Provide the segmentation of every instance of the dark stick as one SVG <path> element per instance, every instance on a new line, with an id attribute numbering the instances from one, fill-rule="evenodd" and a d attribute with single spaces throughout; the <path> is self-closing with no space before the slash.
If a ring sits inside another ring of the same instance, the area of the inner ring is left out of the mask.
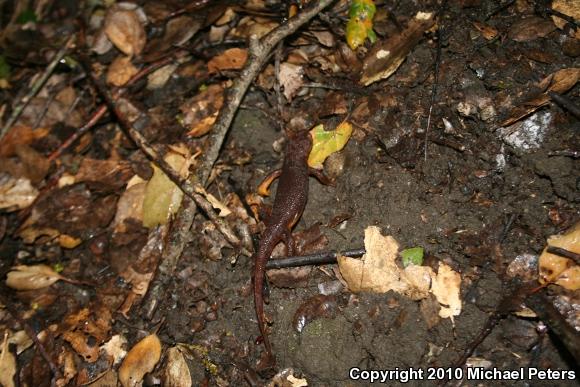
<path id="1" fill-rule="evenodd" d="M 13 110 L 11 115 L 6 123 L 0 130 L 0 141 L 9 132 L 13 125 L 18 119 L 28 104 L 32 99 L 42 88 L 48 79 L 53 73 L 60 60 L 64 57 L 68 50 L 72 48 L 75 39 L 74 35 L 69 38 L 63 46 L 55 55 L 45 70 L 43 74 L 32 86 L 28 93 L 23 97 L 19 103 Z"/>
<path id="2" fill-rule="evenodd" d="M 266 269 L 277 269 L 301 266 L 312 265 L 332 264 L 337 263 L 337 256 L 358 257 L 366 253 L 365 248 L 358 248 L 358 249 L 339 251 L 330 251 L 301 256 L 288 257 L 277 259 L 270 259 L 266 265 Z"/>
<path id="3" fill-rule="evenodd" d="M 198 178 L 200 184 L 205 185 L 209 177 L 213 165 L 217 159 L 226 135 L 241 102 L 250 85 L 258 74 L 269 57 L 270 52 L 277 46 L 279 42 L 296 31 L 335 0 L 320 0 L 316 2 L 311 2 L 311 6 L 303 10 L 293 17 L 270 32 L 260 40 L 255 35 L 250 36 L 248 60 L 239 77 L 227 91 L 223 106 L 209 135 L 210 144 L 204 155 Z"/>
<path id="4" fill-rule="evenodd" d="M 107 105 L 101 105 L 95 112 L 88 122 L 80 128 L 74 133 L 57 148 L 54 152 L 49 155 L 48 160 L 51 163 L 62 155 L 77 139 L 81 137 L 97 124 L 97 123 L 104 115 L 107 111 Z"/>
<path id="5" fill-rule="evenodd" d="M 580 363 L 580 333 L 571 327 L 556 308 L 551 300 L 546 297 L 544 290 L 541 290 L 528 297 L 525 302 L 538 316 L 559 338 L 578 363 Z"/>
<path id="6" fill-rule="evenodd" d="M 60 371 L 48 352 L 46 348 L 43 343 L 39 340 L 37 334 L 31 326 L 23 319 L 19 316 L 18 312 L 14 309 L 12 305 L 4 295 L 5 293 L 3 289 L 0 293 L 0 301 L 6 308 L 8 312 L 22 327 L 26 333 L 35 344 L 36 348 L 49 367 L 53 375 L 53 381 L 61 377 Z"/>
<path id="7" fill-rule="evenodd" d="M 435 103 L 437 94 L 437 90 L 439 81 L 439 71 L 441 59 L 442 45 L 442 32 L 441 34 L 442 27 L 440 26 L 437 30 L 436 34 L 438 38 L 434 71 L 434 81 L 432 86 L 428 117 L 427 124 L 425 131 L 424 148 L 424 161 L 427 162 L 428 148 L 428 143 L 429 139 L 428 137 L 431 124 L 433 107 Z"/>
<path id="8" fill-rule="evenodd" d="M 549 91 L 548 94 L 554 102 L 555 102 L 560 106 L 566 110 L 567 110 L 576 117 L 580 119 L 580 108 L 570 99 L 564 95 Z"/>
<path id="9" fill-rule="evenodd" d="M 553 254 L 563 257 L 571 259 L 578 265 L 580 265 L 580 254 L 571 251 L 558 247 L 552 246 L 547 247 L 547 252 Z"/>

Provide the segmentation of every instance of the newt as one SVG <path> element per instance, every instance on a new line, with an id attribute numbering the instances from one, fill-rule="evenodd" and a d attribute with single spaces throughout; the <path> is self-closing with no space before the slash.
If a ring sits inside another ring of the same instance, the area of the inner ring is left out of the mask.
<path id="1" fill-rule="evenodd" d="M 271 173 L 261 185 L 270 184 L 275 178 L 279 178 L 277 189 L 272 210 L 265 222 L 266 227 L 254 256 L 254 300 L 257 319 L 265 348 L 265 352 L 259 364 L 259 368 L 264 369 L 275 367 L 275 358 L 273 354 L 271 344 L 268 338 L 264 312 L 264 301 L 263 290 L 265 278 L 266 264 L 275 246 L 282 241 L 287 245 L 287 254 L 291 256 L 295 254 L 295 245 L 291 230 L 300 218 L 307 203 L 309 187 L 309 175 L 313 175 L 324 184 L 334 183 L 320 171 L 310 168 L 307 162 L 309 154 L 312 148 L 312 139 L 309 131 L 303 130 L 296 132 L 289 132 L 282 168 Z"/>

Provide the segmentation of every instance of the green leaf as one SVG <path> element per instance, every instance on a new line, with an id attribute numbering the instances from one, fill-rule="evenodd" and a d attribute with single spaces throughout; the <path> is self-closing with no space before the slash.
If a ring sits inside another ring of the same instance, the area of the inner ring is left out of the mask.
<path id="1" fill-rule="evenodd" d="M 10 70 L 11 70 L 9 65 L 6 61 L 6 59 L 4 55 L 0 55 L 0 79 L 8 79 L 8 78 L 10 74 Z"/>
<path id="2" fill-rule="evenodd" d="M 346 39 L 348 44 L 351 49 L 355 50 L 358 46 L 362 45 L 367 37 L 368 37 L 372 44 L 376 39 L 376 35 L 372 29 L 373 25 L 372 20 L 376 12 L 376 8 L 373 0 L 353 0 L 349 9 L 349 19 L 346 28 Z"/>
<path id="3" fill-rule="evenodd" d="M 154 227 L 160 224 L 166 224 L 172 215 L 176 213 L 181 204 L 183 193 L 171 180 L 163 171 L 159 169 L 156 165 L 152 164 L 153 170 L 153 177 L 148 181 L 143 202 L 143 225 L 148 228 Z M 165 157 L 165 161 L 176 171 L 180 171 L 185 163 L 184 156 L 172 153 Z"/>
<path id="4" fill-rule="evenodd" d="M 376 11 L 375 3 L 371 0 L 353 0 L 350 7 L 349 12 L 349 18 L 353 18 L 357 17 L 363 19 L 372 19 Z"/>
<path id="5" fill-rule="evenodd" d="M 421 247 L 416 247 L 407 249 L 401 251 L 402 262 L 404 267 L 411 265 L 418 265 L 418 266 L 422 265 L 424 256 L 424 249 Z"/>
<path id="6" fill-rule="evenodd" d="M 33 10 L 31 9 L 26 9 L 20 14 L 16 20 L 17 24 L 25 24 L 29 22 L 37 22 L 37 17 Z"/>

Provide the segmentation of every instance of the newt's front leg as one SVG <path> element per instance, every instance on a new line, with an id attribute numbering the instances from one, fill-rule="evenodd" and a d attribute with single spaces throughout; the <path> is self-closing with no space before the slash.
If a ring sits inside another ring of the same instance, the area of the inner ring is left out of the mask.
<path id="1" fill-rule="evenodd" d="M 326 185 L 335 186 L 335 181 L 324 174 L 322 170 L 320 170 L 309 167 L 309 174 L 317 179 L 321 184 Z"/>

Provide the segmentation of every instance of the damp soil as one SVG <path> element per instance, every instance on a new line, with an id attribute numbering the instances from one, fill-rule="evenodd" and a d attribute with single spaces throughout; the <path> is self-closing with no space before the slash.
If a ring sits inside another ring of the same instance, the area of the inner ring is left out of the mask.
<path id="1" fill-rule="evenodd" d="M 308 205 L 295 230 L 303 230 L 318 222 L 331 250 L 361 248 L 365 228 L 375 224 L 405 247 L 423 246 L 429 259 L 445 262 L 461 273 L 463 311 L 453 321 L 444 318 L 431 327 L 425 320 L 421 304 L 391 292 L 384 294 L 353 294 L 336 281 L 336 265 L 317 266 L 299 286 L 283 287 L 271 286 L 266 308 L 278 369 L 291 368 L 313 386 L 337 386 L 366 384 L 348 379 L 350 368 L 385 370 L 452 366 L 479 333 L 505 292 L 505 268 L 517 255 L 541 253 L 547 236 L 561 231 L 578 217 L 580 170 L 577 159 L 553 154 L 564 149 L 578 149 L 578 121 L 553 104 L 546 110 L 552 117 L 540 144 L 532 149 L 522 149 L 506 143 L 492 123 L 483 121 L 481 115 L 460 116 L 456 107 L 467 100 L 499 100 L 509 94 L 523 93 L 530 78 L 572 65 L 575 59 L 563 54 L 556 36 L 528 43 L 516 43 L 507 39 L 493 43 L 470 38 L 471 20 L 477 10 L 452 10 L 453 25 L 444 32 L 438 89 L 433 110 L 431 133 L 424 133 L 432 89 L 432 70 L 438 42 L 421 42 L 394 76 L 361 96 L 348 95 L 356 104 L 364 100 L 370 106 L 364 129 L 358 129 L 340 156 L 343 168 L 336 178 L 336 186 L 324 186 L 311 178 Z M 211 341 L 238 365 L 225 368 L 233 385 L 246 383 L 242 364 L 254 365 L 264 348 L 255 342 L 259 335 L 251 293 L 251 258 L 242 256 L 231 262 L 235 252 L 225 251 L 225 258 L 215 263 L 200 256 L 196 244 L 191 245 L 178 270 L 193 268 L 193 277 L 206 277 L 212 290 L 202 305 L 215 305 L 216 315 L 193 339 Z M 514 370 L 527 367 L 579 370 L 558 339 L 542 331 L 537 319 L 507 315 L 475 350 L 473 357 L 487 360 L 500 370 Z M 275 121 L 260 111 L 249 109 L 238 112 L 228 142 L 253 154 L 250 164 L 234 168 L 220 178 L 232 182 L 243 193 L 252 192 L 266 174 L 281 164 L 282 155 L 271 146 L 284 137 Z M 184 341 L 192 340 L 190 313 L 196 306 L 190 299 L 187 285 L 175 280 L 175 306 L 166 319 L 165 340 Z M 298 332 L 293 324 L 294 315 L 303 303 L 327 287 L 335 289 L 339 310 L 330 318 L 317 318 Z M 300 102 L 303 115 L 313 114 L 328 92 L 315 90 Z M 576 381 L 484 381 L 482 385 L 576 385 Z M 558 59 L 550 64 L 527 59 L 528 53 L 539 48 Z M 502 14 L 492 19 L 500 31 L 515 22 L 516 15 Z M 348 213 L 350 218 L 334 229 L 326 226 L 334 217 Z M 247 98 L 247 105 L 261 104 L 262 94 L 253 90 Z M 556 210 L 563 217 L 556 223 L 549 215 Z M 452 127 L 446 134 L 442 119 L 448 120 Z M 498 117 L 507 114 L 496 104 Z M 464 381 L 462 385 L 478 385 L 478 381 Z M 426 154 L 423 139 L 429 138 Z M 382 107 L 394 99 L 394 106 Z M 425 382 L 411 382 L 406 385 L 419 385 Z M 500 86 L 509 84 L 509 92 Z"/>
<path id="2" fill-rule="evenodd" d="M 366 104 L 367 115 L 358 115 L 353 136 L 334 161 L 335 186 L 326 186 L 311 177 L 308 204 L 294 231 L 305 230 L 317 224 L 327 241 L 323 250 L 344 250 L 362 248 L 365 228 L 378 225 L 383 234 L 393 236 L 402 248 L 421 246 L 425 249 L 427 265 L 443 261 L 461 274 L 462 313 L 452 319 L 427 320 L 429 304 L 411 300 L 393 292 L 384 294 L 352 293 L 338 278 L 338 265 L 314 266 L 300 281 L 270 284 L 266 315 L 278 368 L 258 375 L 254 370 L 263 350 L 253 304 L 251 280 L 253 263 L 251 258 L 223 247 L 219 260 L 208 259 L 200 238 L 193 238 L 180 259 L 168 296 L 155 313 L 164 317 L 157 333 L 164 344 L 187 343 L 211 348 L 207 358 L 218 367 L 213 374 L 202 360 L 189 363 L 194 383 L 239 386 L 268 382 L 275 371 L 291 368 L 294 376 L 307 379 L 309 386 L 344 386 L 369 384 L 348 378 L 350 370 L 403 370 L 453 366 L 477 336 L 506 293 L 506 266 L 521 254 L 539 255 L 548 236 L 564 231 L 579 219 L 580 167 L 572 151 L 580 149 L 580 121 L 554 103 L 541 109 L 536 119 L 545 124 L 527 140 L 504 136 L 497 123 L 507 116 L 514 100 L 524 100 L 531 84 L 560 69 L 577 66 L 578 57 L 564 51 L 559 30 L 530 42 L 515 42 L 504 35 L 522 16 L 512 10 L 500 10 L 487 22 L 503 34 L 490 42 L 474 32 L 472 20 L 483 20 L 493 9 L 493 3 L 473 1 L 475 8 L 454 1 L 446 10 L 441 39 L 424 38 L 392 77 L 365 89 L 310 88 L 284 109 L 312 124 L 324 121 L 330 128 L 345 117 L 321 117 L 332 93 L 342 95 L 350 109 Z M 261 89 L 251 88 L 231 127 L 220 163 L 225 166 L 209 190 L 220 199 L 224 192 L 236 192 L 241 198 L 254 191 L 263 178 L 282 163 L 281 145 L 285 137 L 275 113 Z M 530 367 L 580 371 L 565 347 L 538 319 L 506 314 L 471 356 L 500 370 L 517 370 Z M 294 321 L 303 304 L 322 292 L 331 293 L 334 312 L 308 322 L 299 332 Z M 573 386 L 577 381 L 488 381 L 451 381 L 448 385 Z M 150 328 L 140 310 L 132 313 L 130 323 L 117 321 L 112 331 L 133 332 Z M 252 155 L 248 164 L 230 164 L 228 154 L 232 149 Z M 412 2 L 401 2 L 396 13 L 411 16 L 419 10 Z M 441 49 L 437 90 L 432 103 L 435 62 L 439 45 Z M 149 106 L 172 93 L 150 97 Z M 201 222 L 195 222 L 193 233 L 203 234 Z M 55 311 L 47 320 L 56 321 L 64 312 Z M 89 292 L 79 291 L 74 298 L 89 298 Z M 337 226 L 330 226 L 336 217 L 347 218 Z M 410 381 L 407 386 L 428 384 L 424 381 Z M 569 93 L 578 101 L 578 86 Z M 426 133 L 429 112 L 431 125 Z M 465 106 L 475 107 L 466 114 Z"/>

